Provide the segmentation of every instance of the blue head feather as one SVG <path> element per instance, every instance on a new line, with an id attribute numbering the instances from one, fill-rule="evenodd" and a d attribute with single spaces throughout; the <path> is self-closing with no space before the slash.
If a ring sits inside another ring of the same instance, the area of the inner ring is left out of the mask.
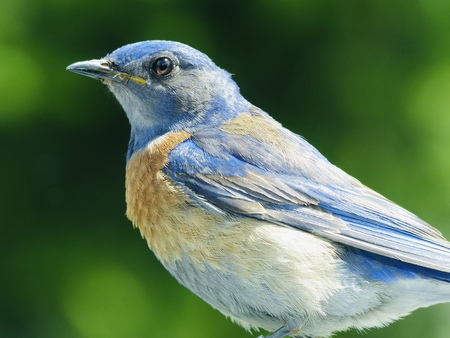
<path id="1" fill-rule="evenodd" d="M 217 126 L 249 108 L 250 104 L 242 97 L 236 84 L 231 78 L 230 74 L 216 66 L 208 56 L 186 45 L 177 42 L 165 41 L 146 41 L 123 46 L 110 54 L 104 59 L 119 72 L 129 75 L 124 81 L 106 81 L 107 85 L 115 95 L 126 111 L 131 125 L 131 135 L 128 153 L 128 159 L 137 150 L 141 148 L 153 139 L 167 132 L 183 130 L 193 132 Z M 173 63 L 173 71 L 166 76 L 158 76 L 154 71 L 154 62 L 163 57 L 168 57 Z"/>

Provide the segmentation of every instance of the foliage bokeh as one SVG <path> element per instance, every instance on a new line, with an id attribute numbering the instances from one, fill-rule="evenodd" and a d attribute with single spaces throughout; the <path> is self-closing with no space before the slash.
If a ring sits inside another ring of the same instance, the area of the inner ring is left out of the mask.
<path id="1" fill-rule="evenodd" d="M 450 3 L 443 0 L 344 1 L 280 0 L 216 2 L 212 1 L 150 0 L 108 1 L 0 0 L 0 139 L 1 143 L 0 240 L 0 337 L 251 337 L 181 286 L 165 271 L 124 216 L 124 160 L 129 130 L 128 123 L 119 105 L 100 83 L 64 71 L 68 63 L 99 57 L 126 43 L 149 39 L 169 39 L 184 42 L 205 52 L 219 65 L 231 72 L 246 97 L 291 129 L 304 136 L 333 162 L 365 183 L 425 219 L 450 237 L 450 46 Z M 450 329 L 450 304 L 417 311 L 387 328 L 369 330 L 364 337 L 447 337 Z M 337 337 L 358 337 L 358 332 L 339 333 Z"/>

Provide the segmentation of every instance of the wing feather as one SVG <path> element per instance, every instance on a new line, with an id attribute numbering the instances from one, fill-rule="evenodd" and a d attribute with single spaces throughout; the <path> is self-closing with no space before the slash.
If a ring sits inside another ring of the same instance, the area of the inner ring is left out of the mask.
<path id="1" fill-rule="evenodd" d="M 424 267 L 450 273 L 450 245 L 437 230 L 414 215 L 365 186 L 330 163 L 314 148 L 302 138 L 288 131 L 264 113 L 256 109 L 252 112 L 242 114 L 221 128 L 198 133 L 172 150 L 165 171 L 200 202 L 222 212 L 262 219 L 281 225 L 309 232 L 327 239 L 367 251 Z"/>

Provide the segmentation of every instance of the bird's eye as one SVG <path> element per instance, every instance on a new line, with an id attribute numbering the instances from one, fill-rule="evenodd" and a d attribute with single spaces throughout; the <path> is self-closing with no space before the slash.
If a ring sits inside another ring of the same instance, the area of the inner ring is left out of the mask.
<path id="1" fill-rule="evenodd" d="M 164 76 L 170 74 L 174 67 L 174 63 L 173 62 L 170 58 L 166 57 L 162 57 L 155 60 L 152 66 L 152 70 L 159 76 Z"/>

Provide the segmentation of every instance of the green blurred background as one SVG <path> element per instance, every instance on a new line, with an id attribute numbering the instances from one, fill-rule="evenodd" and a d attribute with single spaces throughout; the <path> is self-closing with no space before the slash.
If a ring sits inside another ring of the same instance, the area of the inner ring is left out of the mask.
<path id="1" fill-rule="evenodd" d="M 86 0 L 0 0 L 0 167 L 1 179 L 0 272 L 0 337 L 205 337 L 223 338 L 251 336 L 178 284 L 161 266 L 125 217 L 124 187 L 125 155 L 129 131 L 128 123 L 118 103 L 101 83 L 64 71 L 71 62 L 101 57 L 124 44 L 149 39 L 168 39 L 181 41 L 205 52 L 219 65 L 234 74 L 244 96 L 296 132 L 303 135 L 333 162 L 371 187 L 414 212 L 450 236 L 450 2 L 444 0 L 336 1 L 301 0 L 255 1 L 230 0 L 226 2 L 159 0 L 98 1 Z M 363 337 L 448 337 L 450 330 L 450 308 L 449 304 L 421 310 L 387 328 L 370 330 Z M 337 334 L 340 338 L 361 336 L 356 331 Z"/>

